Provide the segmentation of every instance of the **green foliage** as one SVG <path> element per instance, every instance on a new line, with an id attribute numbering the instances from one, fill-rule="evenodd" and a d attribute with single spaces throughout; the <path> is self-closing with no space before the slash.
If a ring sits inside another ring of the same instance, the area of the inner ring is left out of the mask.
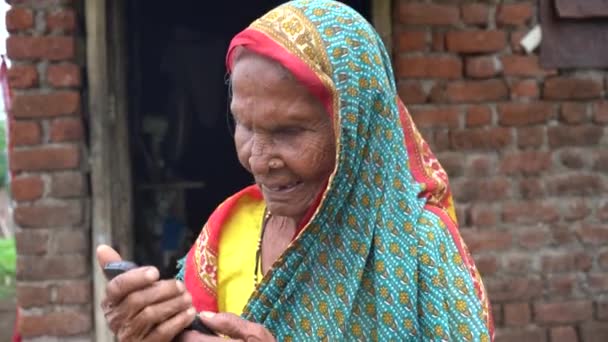
<path id="1" fill-rule="evenodd" d="M 16 270 L 16 254 L 15 239 L 0 239 L 0 298 L 3 298 L 12 295 L 14 291 Z"/>

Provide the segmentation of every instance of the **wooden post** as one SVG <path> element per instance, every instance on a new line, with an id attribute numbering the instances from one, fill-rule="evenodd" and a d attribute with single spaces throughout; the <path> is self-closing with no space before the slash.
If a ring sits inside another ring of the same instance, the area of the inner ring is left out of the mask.
<path id="1" fill-rule="evenodd" d="M 126 74 L 126 53 L 124 21 L 125 12 L 123 0 L 86 0 L 85 5 L 87 67 L 90 139 L 90 154 L 92 201 L 92 230 L 91 234 L 94 299 L 95 340 L 101 342 L 112 341 L 113 337 L 107 326 L 100 304 L 105 292 L 106 281 L 97 263 L 95 253 L 96 248 L 100 243 L 117 246 L 124 258 L 132 258 L 132 197 L 127 117 Z M 110 15 L 113 20 L 109 26 Z"/>
<path id="2" fill-rule="evenodd" d="M 372 17 L 372 23 L 382 39 L 389 55 L 393 59 L 392 52 L 392 0 L 372 0 L 372 7 L 371 11 Z"/>

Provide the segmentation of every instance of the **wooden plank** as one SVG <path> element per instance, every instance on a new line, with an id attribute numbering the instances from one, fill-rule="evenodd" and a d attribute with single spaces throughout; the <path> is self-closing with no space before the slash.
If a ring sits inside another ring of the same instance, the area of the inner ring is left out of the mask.
<path id="1" fill-rule="evenodd" d="M 89 114 L 90 140 L 90 155 L 92 194 L 92 223 L 91 234 L 92 268 L 94 296 L 94 315 L 95 341 L 113 341 L 113 335 L 107 327 L 104 315 L 100 307 L 100 303 L 105 294 L 106 281 L 96 261 L 95 251 L 97 244 L 112 244 L 112 215 L 110 171 L 108 137 L 109 110 L 108 105 L 108 81 L 106 31 L 107 33 L 106 0 L 86 0 L 85 4 L 86 46 Z"/>
<path id="2" fill-rule="evenodd" d="M 578 18 L 576 19 L 585 18 L 608 18 L 608 0 L 555 0 L 555 7 L 560 18 Z"/>
<path id="3" fill-rule="evenodd" d="M 390 57 L 393 58 L 392 53 L 392 12 L 392 0 L 372 0 L 372 6 L 371 11 L 372 23 L 376 30 L 379 34 L 383 41 Z"/>
<path id="4" fill-rule="evenodd" d="M 127 51 L 127 31 L 126 10 L 127 2 L 123 0 L 108 0 L 108 23 L 109 27 L 108 40 L 109 67 L 110 77 L 109 97 L 113 120 L 110 123 L 109 142 L 112 146 L 113 162 L 111 181 L 112 225 L 112 236 L 114 244 L 118 249 L 124 259 L 133 260 L 133 246 L 134 242 L 133 225 L 131 162 L 128 116 L 129 110 L 127 83 L 128 72 L 127 67 L 128 56 Z"/>
<path id="5" fill-rule="evenodd" d="M 540 64 L 546 68 L 603 68 L 608 67 L 608 25 L 608 20 L 596 18 L 584 19 L 563 19 L 558 16 L 553 0 L 540 0 L 540 19 L 542 30 L 542 38 L 540 50 Z"/>

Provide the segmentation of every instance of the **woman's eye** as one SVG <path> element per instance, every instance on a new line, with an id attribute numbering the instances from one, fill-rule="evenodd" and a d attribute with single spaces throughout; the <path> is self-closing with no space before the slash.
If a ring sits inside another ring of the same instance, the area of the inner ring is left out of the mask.
<path id="1" fill-rule="evenodd" d="M 284 135 L 294 135 L 300 133 L 303 129 L 299 127 L 283 127 L 285 128 L 280 128 L 276 130 L 276 133 Z"/>

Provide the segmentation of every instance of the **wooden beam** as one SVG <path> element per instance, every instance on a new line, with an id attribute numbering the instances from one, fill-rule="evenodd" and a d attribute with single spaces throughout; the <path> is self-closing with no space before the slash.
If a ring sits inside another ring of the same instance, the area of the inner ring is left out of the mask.
<path id="1" fill-rule="evenodd" d="M 392 0 L 372 0 L 372 23 L 382 39 L 389 55 L 392 59 L 392 28 L 393 24 L 392 19 Z"/>

